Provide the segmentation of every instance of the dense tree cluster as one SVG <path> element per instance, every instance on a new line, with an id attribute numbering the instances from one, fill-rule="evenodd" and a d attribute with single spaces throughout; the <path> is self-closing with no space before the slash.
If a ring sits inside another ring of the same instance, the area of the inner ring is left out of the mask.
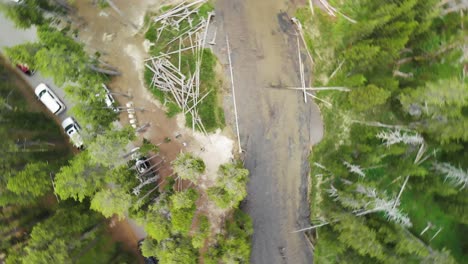
<path id="1" fill-rule="evenodd" d="M 124 261 L 129 260 L 127 253 L 118 249 L 117 245 L 108 241 L 103 218 L 99 215 L 89 210 L 86 202 L 81 204 L 70 201 L 61 201 L 58 205 L 52 192 L 54 188 L 53 181 L 60 169 L 71 156 L 70 148 L 60 129 L 35 100 L 23 95 L 30 92 L 24 83 L 22 83 L 12 70 L 8 71 L 1 60 L 0 69 L 0 97 L 4 105 L 0 110 L 1 162 L 0 173 L 0 262 L 9 264 L 26 263 L 51 263 L 86 262 L 86 258 L 92 256 L 96 262 L 105 263 L 113 259 Z M 107 249 L 94 247 L 96 243 L 107 243 Z"/>
<path id="2" fill-rule="evenodd" d="M 308 9 L 299 10 L 298 16 L 306 28 L 308 45 L 315 58 L 315 85 L 320 86 L 344 86 L 350 88 L 351 92 L 331 91 L 320 92 L 318 96 L 330 102 L 332 107 L 323 109 L 325 125 L 325 138 L 313 151 L 311 159 L 313 184 L 311 198 L 312 224 L 317 235 L 316 260 L 321 263 L 449 263 L 466 259 L 467 248 L 462 236 L 468 230 L 466 205 L 468 200 L 466 184 L 467 169 L 468 91 L 464 77 L 466 73 L 466 54 L 462 44 L 466 42 L 466 17 L 456 12 L 447 12 L 436 0 L 382 1 L 361 0 L 346 2 L 338 6 L 340 12 L 356 20 L 355 24 L 343 18 L 331 19 L 319 9 L 311 19 Z"/>
<path id="3" fill-rule="evenodd" d="M 147 173 L 144 178 L 135 171 L 137 158 L 149 160 L 158 156 L 159 149 L 145 139 L 140 149 L 129 153 L 129 145 L 135 138 L 134 130 L 129 127 L 120 128 L 113 124 L 118 115 L 105 105 L 102 84 L 118 72 L 100 59 L 98 54 L 92 57 L 85 52 L 83 45 L 75 41 L 77 32 L 69 28 L 59 29 L 61 24 L 48 17 L 61 17 L 62 22 L 69 21 L 59 13 L 68 9 L 65 0 L 24 0 L 17 4 L 2 5 L 4 11 L 19 27 L 24 28 L 34 25 L 37 29 L 38 41 L 4 49 L 13 64 L 26 64 L 32 69 L 40 71 L 43 75 L 52 77 L 57 85 L 64 87 L 67 96 L 74 104 L 71 112 L 81 125 L 86 148 L 69 159 L 58 159 L 57 165 L 48 163 L 42 159 L 37 160 L 26 157 L 21 161 L 31 161 L 27 166 L 23 165 L 13 169 L 5 168 L 8 173 L 2 178 L 0 204 L 8 204 L 12 201 L 29 203 L 53 190 L 62 203 L 74 208 L 50 212 L 46 221 L 34 227 L 30 240 L 11 250 L 7 263 L 57 263 L 78 262 L 84 258 L 91 257 L 91 252 L 103 249 L 95 245 L 101 237 L 102 229 L 97 214 L 87 208 L 97 211 L 107 218 L 115 216 L 121 219 L 130 216 L 143 225 L 148 235 L 141 248 L 144 255 L 157 257 L 161 263 L 197 263 L 200 254 L 207 243 L 216 244 L 218 249 L 211 257 L 224 258 L 228 263 L 237 260 L 248 261 L 251 226 L 244 230 L 244 223 L 227 219 L 226 224 L 229 230 L 214 240 L 208 217 L 197 211 L 196 203 L 200 196 L 200 190 L 195 188 L 173 188 L 174 181 L 170 177 L 161 181 L 157 172 L 157 165 L 153 164 L 155 173 Z M 218 196 L 221 200 L 232 199 L 224 207 L 236 209 L 246 194 L 245 186 L 248 174 L 247 170 L 231 165 L 225 165 L 220 170 L 220 180 L 215 187 L 217 192 L 223 192 L 222 197 L 213 193 L 209 196 L 215 200 Z M 202 160 L 189 154 L 181 154 L 172 164 L 179 181 L 186 180 L 196 184 L 199 178 L 205 171 L 205 165 Z M 209 130 L 213 130 L 224 122 L 221 109 L 217 106 L 217 93 L 213 92 L 206 99 L 206 106 L 201 106 L 202 118 Z M 216 59 L 211 52 L 205 51 L 201 77 L 204 89 L 216 91 L 217 85 L 214 70 Z M 19 153 L 21 147 L 33 153 L 40 148 L 42 152 L 50 152 L 60 157 L 60 153 L 47 150 L 53 145 L 36 144 L 25 139 L 20 143 L 9 141 L 1 143 L 4 151 Z M 10 112 L 14 109 L 17 113 L 14 118 L 7 113 L 1 121 L 17 123 L 32 117 L 18 110 L 11 100 L 2 96 L 0 100 L 0 111 Z M 202 8 L 201 15 L 205 16 L 212 7 L 208 4 Z M 121 261 L 119 254 L 113 254 L 115 263 Z M 109 263 L 108 259 L 101 261 L 93 259 L 93 263 Z M 9 132 L 0 127 L 0 135 Z M 53 9 L 62 3 L 64 9 Z M 243 235 L 237 240 L 232 237 L 238 234 Z M 167 180 L 165 188 L 159 188 Z M 243 219 L 248 222 L 248 217 L 244 214 Z M 25 14 L 29 18 L 20 20 Z"/>
<path id="4" fill-rule="evenodd" d="M 226 232 L 218 235 L 217 240 L 214 246 L 210 247 L 208 251 L 205 255 L 205 263 L 210 264 L 219 263 L 220 259 L 224 263 L 250 263 L 250 255 L 251 249 L 250 242 L 250 238 L 253 233 L 253 227 L 252 222 L 249 216 L 240 210 L 235 210 L 234 213 L 233 220 L 226 221 Z"/>
<path id="5" fill-rule="evenodd" d="M 224 209 L 229 208 L 238 208 L 240 203 L 247 195 L 246 185 L 247 185 L 249 171 L 245 169 L 239 165 L 231 164 L 224 164 L 219 167 L 217 182 L 215 186 L 209 188 L 207 191 L 209 198 L 215 202 L 217 206 Z"/>
<path id="6" fill-rule="evenodd" d="M 250 254 L 250 238 L 252 234 L 252 224 L 249 216 L 237 209 L 240 202 L 246 197 L 246 183 L 248 176 L 248 171 L 237 164 L 222 164 L 219 169 L 218 179 L 214 187 L 208 189 L 206 195 L 220 207 L 224 209 L 235 209 L 233 217 L 226 218 L 225 226 L 219 234 L 213 234 L 208 217 L 202 213 L 196 211 L 196 204 L 202 190 L 189 188 L 178 192 L 171 186 L 162 193 L 149 205 L 147 210 L 137 212 L 135 216 L 138 222 L 144 226 L 148 236 L 143 245 L 142 249 L 144 256 L 155 256 L 163 263 L 197 263 L 200 254 L 205 263 L 217 263 L 221 261 L 225 263 L 248 263 Z M 196 182 L 205 170 L 205 165 L 202 160 L 188 153 L 181 153 L 173 162 L 174 170 L 180 178 Z M 205 252 L 205 245 L 209 245 L 209 250 Z"/>

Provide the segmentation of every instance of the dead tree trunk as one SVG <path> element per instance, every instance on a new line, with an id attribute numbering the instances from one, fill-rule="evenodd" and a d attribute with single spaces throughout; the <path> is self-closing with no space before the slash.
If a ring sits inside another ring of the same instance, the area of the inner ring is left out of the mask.
<path id="1" fill-rule="evenodd" d="M 118 76 L 122 74 L 118 71 L 105 69 L 99 68 L 94 65 L 91 64 L 87 66 L 94 71 L 108 75 L 114 76 Z"/>

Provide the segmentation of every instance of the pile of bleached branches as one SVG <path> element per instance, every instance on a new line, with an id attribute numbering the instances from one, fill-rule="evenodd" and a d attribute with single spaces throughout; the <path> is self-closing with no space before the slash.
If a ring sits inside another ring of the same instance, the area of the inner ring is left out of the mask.
<path id="1" fill-rule="evenodd" d="M 190 3 L 182 3 L 154 18 L 154 22 L 161 25 L 157 30 L 156 46 L 158 41 L 164 30 L 176 31 L 179 34 L 166 44 L 167 50 L 159 55 L 145 60 L 145 66 L 151 70 L 153 74 L 151 85 L 164 92 L 170 93 L 174 101 L 182 110 L 184 114 L 190 114 L 192 118 L 192 129 L 195 130 L 196 125 L 201 130 L 206 133 L 206 131 L 199 116 L 197 107 L 202 101 L 211 91 L 209 91 L 204 94 L 200 94 L 200 71 L 203 55 L 203 50 L 207 41 L 209 25 L 214 13 L 209 13 L 207 18 L 202 18 L 200 22 L 196 24 L 194 22 L 194 17 L 199 11 L 199 7 L 208 0 L 200 0 Z M 182 52 L 191 52 L 195 58 L 195 71 L 186 75 L 181 70 L 182 57 Z M 186 28 L 181 28 L 182 21 L 186 21 L 188 25 Z M 177 58 L 178 63 L 172 63 L 172 58 Z M 169 50 L 174 46 L 178 46 L 177 50 Z"/>

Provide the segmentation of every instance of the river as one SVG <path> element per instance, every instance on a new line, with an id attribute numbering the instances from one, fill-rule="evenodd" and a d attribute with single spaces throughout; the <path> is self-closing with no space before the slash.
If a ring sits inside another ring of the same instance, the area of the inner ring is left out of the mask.
<path id="1" fill-rule="evenodd" d="M 289 90 L 271 89 L 270 85 L 283 86 L 299 86 L 300 82 L 295 32 L 287 14 L 294 14 L 297 2 L 291 1 L 265 0 L 246 1 L 235 0 L 217 0 L 216 5 L 216 24 L 220 36 L 216 50 L 218 56 L 226 66 L 225 34 L 229 34 L 232 56 L 241 142 L 246 153 L 245 167 L 251 172 L 248 188 L 248 196 L 243 208 L 253 218 L 254 230 L 251 262 L 256 264 L 285 263 L 297 264 L 313 262 L 313 253 L 303 233 L 290 233 L 309 224 L 309 215 L 307 193 L 309 166 L 308 158 L 312 145 L 320 141 L 323 133 L 323 125 L 318 107 L 312 102 L 305 104 L 301 93 Z M 232 115 L 226 117 L 233 120 Z"/>

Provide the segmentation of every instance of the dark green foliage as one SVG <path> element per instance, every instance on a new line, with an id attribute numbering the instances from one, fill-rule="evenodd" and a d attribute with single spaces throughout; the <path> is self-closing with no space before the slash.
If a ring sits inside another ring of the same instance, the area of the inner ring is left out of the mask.
<path id="1" fill-rule="evenodd" d="M 0 205 L 17 204 L 25 204 L 34 202 L 36 198 L 41 197 L 52 189 L 50 175 L 55 173 L 57 169 L 69 156 L 69 150 L 64 137 L 61 133 L 59 127 L 55 125 L 52 119 L 41 112 L 36 111 L 39 106 L 35 100 L 28 101 L 21 95 L 28 87 L 18 88 L 15 83 L 20 81 L 18 76 L 11 74 L 1 60 L 0 64 L 0 76 L 4 77 L 0 85 L 0 101 L 6 106 L 0 107 L 0 135 L 2 139 L 0 145 L 1 149 L 0 154 L 2 162 L 0 169 L 1 174 L 0 179 Z"/>
<path id="2" fill-rule="evenodd" d="M 389 96 L 390 96 L 390 92 L 378 87 L 374 85 L 367 85 L 369 86 L 353 89 L 350 93 L 349 100 L 356 110 L 360 111 L 367 110 L 376 106 L 384 104 Z"/>
<path id="3" fill-rule="evenodd" d="M 467 171 L 467 122 L 468 97 L 465 80 L 460 77 L 466 63 L 460 51 L 465 32 L 462 26 L 468 19 L 453 14 L 439 16 L 438 0 L 383 1 L 360 0 L 334 4 L 340 11 L 358 21 L 355 25 L 342 18 L 333 20 L 319 9 L 311 20 L 306 9 L 298 11 L 298 16 L 306 27 L 313 28 L 306 37 L 312 54 L 318 53 L 313 74 L 316 86 L 345 86 L 351 89 L 349 93 L 330 91 L 319 92 L 318 96 L 332 103 L 333 109 L 322 108 L 325 125 L 325 138 L 312 150 L 312 219 L 324 219 L 331 223 L 317 229 L 318 235 L 315 260 L 321 263 L 453 263 L 455 258 L 462 262 L 467 256 L 462 234 L 466 229 L 466 198 L 466 188 L 455 188 L 444 174 L 434 169 L 435 162 L 446 162 Z M 372 210 L 373 199 L 396 199 L 407 176 L 409 180 L 393 212 L 402 217 L 406 214 L 412 225 L 404 226 L 383 209 L 357 216 L 358 212 Z M 416 134 L 423 138 L 424 144 L 403 142 Z M 364 192 L 373 188 L 376 194 L 370 201 Z M 332 79 L 327 79 L 342 61 L 343 66 Z M 357 165 L 362 175 L 351 169 L 350 165 Z M 433 226 L 420 236 L 429 221 Z M 396 142 L 383 139 L 391 133 Z M 432 238 L 441 227 L 441 233 Z"/>
<path id="4" fill-rule="evenodd" d="M 43 24 L 46 20 L 44 17 L 43 12 L 44 9 L 52 9 L 47 0 L 24 0 L 19 3 L 13 3 L 12 1 L 8 4 L 4 3 L 0 5 L 0 10 L 4 12 L 7 18 L 13 21 L 18 28 L 28 28 L 34 25 L 39 25 Z"/>

